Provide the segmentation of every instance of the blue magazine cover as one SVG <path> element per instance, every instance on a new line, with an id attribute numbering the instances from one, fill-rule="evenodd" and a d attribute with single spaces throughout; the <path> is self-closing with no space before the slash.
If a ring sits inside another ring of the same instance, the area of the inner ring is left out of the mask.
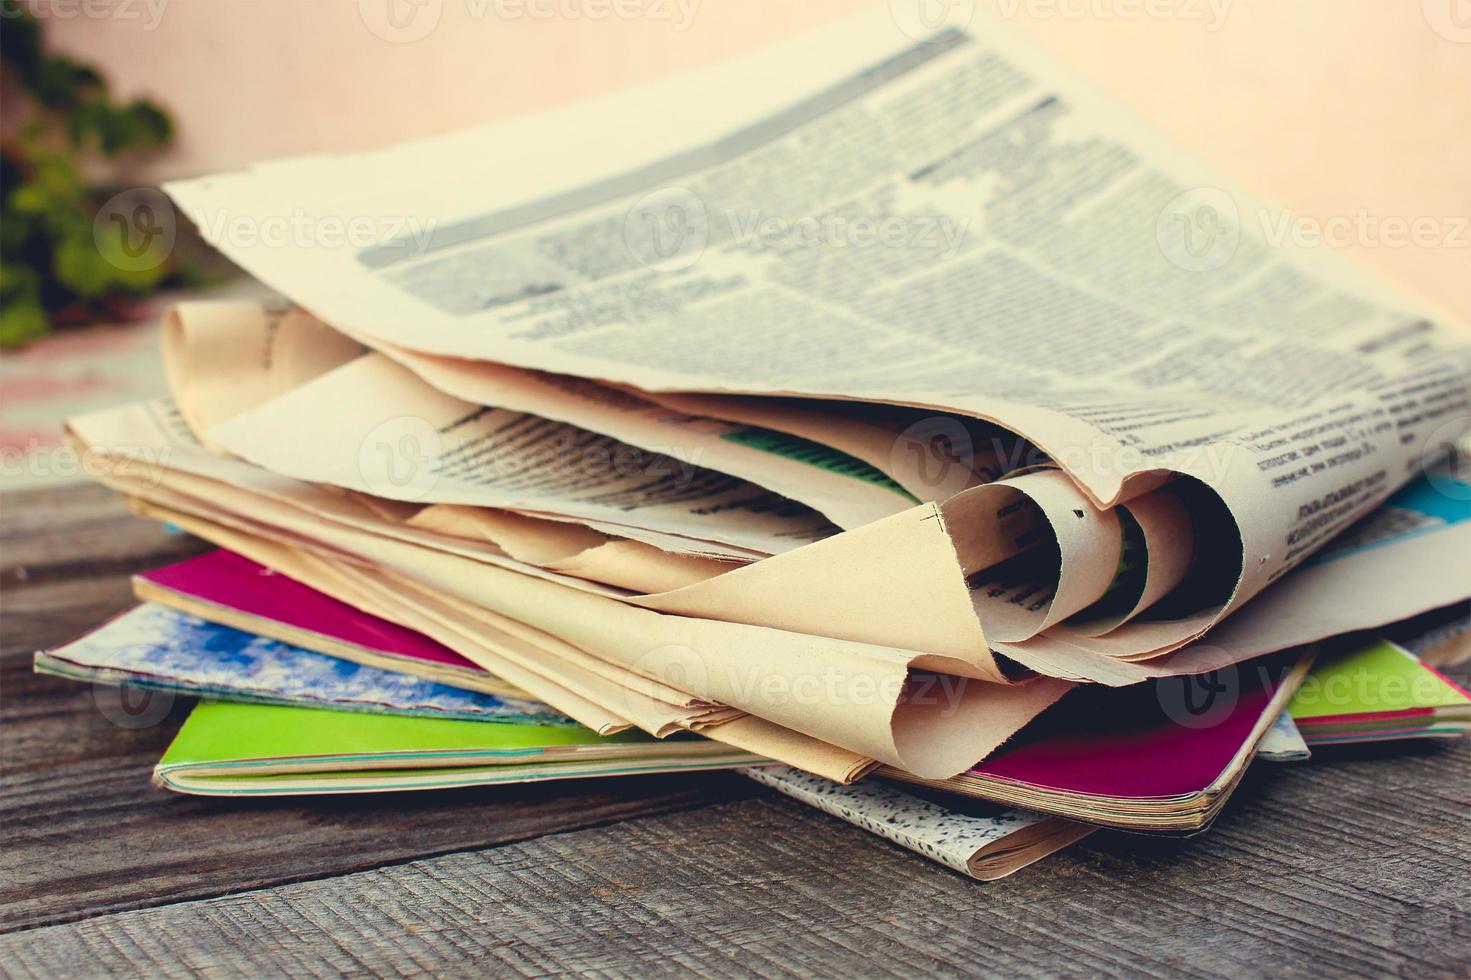
<path id="1" fill-rule="evenodd" d="M 65 646 L 36 654 L 35 667 L 39 672 L 110 685 L 123 685 L 234 701 L 311 706 L 347 710 L 479 720 L 575 725 L 574 721 L 535 701 L 504 698 L 421 679 L 408 674 L 365 666 L 217 624 L 160 605 L 144 603 Z"/>

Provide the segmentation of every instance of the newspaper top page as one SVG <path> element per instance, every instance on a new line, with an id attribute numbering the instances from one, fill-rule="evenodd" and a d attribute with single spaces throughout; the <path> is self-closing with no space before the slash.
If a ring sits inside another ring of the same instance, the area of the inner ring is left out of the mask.
<path id="1" fill-rule="evenodd" d="M 656 390 L 793 395 L 913 406 L 998 422 L 1070 477 L 1089 506 L 1111 508 L 1186 476 L 1218 496 L 1237 543 L 1196 558 L 1236 564 L 1227 612 L 1281 576 L 1420 472 L 1471 425 L 1470 345 L 1464 325 L 1357 272 L 1339 257 L 1279 235 L 1274 211 L 1175 147 L 1005 27 L 978 19 L 924 34 L 885 6 L 742 60 L 566 109 L 362 155 L 307 158 L 169 186 L 175 201 L 226 254 L 327 321 L 363 340 L 439 356 L 493 362 Z"/>

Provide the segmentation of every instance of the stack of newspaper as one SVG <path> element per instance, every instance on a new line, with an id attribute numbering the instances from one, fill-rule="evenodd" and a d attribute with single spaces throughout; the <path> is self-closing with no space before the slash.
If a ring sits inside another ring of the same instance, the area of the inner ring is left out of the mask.
<path id="1" fill-rule="evenodd" d="M 164 355 L 174 398 L 74 419 L 68 428 L 92 470 L 145 514 L 169 521 L 355 609 L 410 629 L 597 732 L 690 733 L 845 784 L 878 769 L 931 786 L 987 760 L 1077 686 L 1123 687 L 1233 669 L 1255 658 L 1464 602 L 1471 594 L 1471 489 L 1453 464 L 1471 422 L 1471 336 L 1465 326 L 1322 252 L 1269 241 L 1269 211 L 995 23 L 921 33 L 879 9 L 745 59 L 582 105 L 370 153 L 292 159 L 165 188 L 208 240 L 290 302 L 182 304 L 168 316 Z M 1269 724 L 1307 663 L 1282 661 L 1247 729 Z"/>

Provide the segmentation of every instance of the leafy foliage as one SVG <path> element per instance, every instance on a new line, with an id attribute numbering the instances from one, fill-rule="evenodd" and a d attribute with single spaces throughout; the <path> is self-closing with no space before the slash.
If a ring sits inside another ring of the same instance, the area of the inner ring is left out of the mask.
<path id="1" fill-rule="evenodd" d="M 43 49 L 41 24 L 16 0 L 0 0 L 0 71 L 9 90 L 24 92 L 27 116 L 0 144 L 0 346 L 14 346 L 45 334 L 56 319 L 82 319 L 116 313 L 122 303 L 179 278 L 182 270 L 175 255 L 159 253 L 157 263 L 120 261 L 115 240 L 94 234 L 94 222 L 107 195 L 102 189 L 89 185 L 78 170 L 83 166 L 115 172 L 118 164 L 165 147 L 175 135 L 172 120 L 160 106 L 143 98 L 121 103 L 112 99 L 105 80 L 93 67 Z"/>

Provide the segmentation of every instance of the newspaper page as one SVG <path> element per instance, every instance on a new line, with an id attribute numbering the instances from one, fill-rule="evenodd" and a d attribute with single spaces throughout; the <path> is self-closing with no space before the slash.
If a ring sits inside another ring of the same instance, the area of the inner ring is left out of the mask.
<path id="1" fill-rule="evenodd" d="M 574 717 L 589 717 L 588 704 L 663 735 L 682 722 L 706 732 L 684 708 L 649 698 L 662 686 L 712 706 L 736 708 L 782 729 L 911 771 L 955 773 L 992 751 L 1073 686 L 1046 677 L 1018 687 L 978 680 L 970 663 L 917 651 L 741 623 L 663 614 L 605 594 L 566 585 L 545 572 L 460 554 L 387 533 L 377 516 L 354 511 L 336 495 L 234 460 L 188 452 L 180 422 L 165 432 L 169 419 L 140 406 L 77 419 L 71 426 L 86 455 L 112 462 L 98 468 L 99 479 L 147 502 L 153 513 L 377 615 L 423 631 Z M 263 553 L 250 543 L 259 538 L 289 546 L 284 553 L 311 555 L 352 578 L 352 594 L 278 554 Z M 748 724 L 739 746 L 767 754 L 755 741 L 768 735 L 791 748 L 806 744 Z M 707 733 L 722 738 L 724 723 L 711 726 Z M 574 694 L 564 709 L 560 691 Z M 922 673 L 947 669 L 947 677 Z"/>
<path id="2" fill-rule="evenodd" d="M 363 607 L 425 632 L 561 709 L 558 691 L 511 670 L 493 654 L 508 655 L 504 635 L 495 646 L 487 641 L 486 617 L 513 631 L 528 628 L 618 669 L 611 673 L 569 664 L 542 645 L 511 663 L 570 688 L 591 703 L 664 735 L 682 716 L 648 699 L 638 679 L 665 679 L 706 704 L 735 706 L 772 725 L 848 751 L 848 758 L 877 759 L 911 771 L 955 773 L 987 755 L 1072 687 L 1069 683 L 1047 679 L 1017 688 L 955 678 L 912 679 L 913 654 L 723 623 L 663 616 L 498 568 L 402 545 L 364 540 L 360 534 L 339 528 L 310 528 L 311 522 L 276 513 L 267 524 L 243 533 L 213 523 L 207 501 L 174 498 L 155 487 L 146 496 L 165 502 L 151 510 L 217 543 L 264 562 L 271 558 L 250 546 L 261 531 L 287 530 L 291 553 L 336 554 L 405 572 L 377 592 L 378 604 Z M 805 759 L 781 755 L 775 746 L 732 743 L 803 767 Z M 331 589 L 294 565 L 280 569 L 332 595 Z M 725 722 L 688 727 L 725 741 Z M 852 778 L 865 770 L 859 766 L 830 778 Z M 370 582 L 377 573 L 358 569 L 355 577 Z"/>
<path id="3" fill-rule="evenodd" d="M 501 408 L 566 423 L 657 454 L 670 456 L 748 481 L 809 506 L 842 528 L 858 526 L 910 507 L 920 499 L 889 476 L 887 465 L 874 466 L 827 443 L 775 429 L 677 411 L 634 391 L 588 380 L 491 364 L 421 354 L 379 342 L 380 350 L 440 391 L 479 405 Z M 277 301 L 193 301 L 173 307 L 166 316 L 163 351 L 172 393 L 184 417 L 205 444 L 221 450 L 206 433 L 209 428 L 303 385 L 360 355 L 366 348 L 302 310 Z M 950 493 L 998 475 L 985 470 L 964 481 L 949 481 Z M 887 433 L 890 443 L 903 425 Z"/>
<path id="4" fill-rule="evenodd" d="M 687 458 L 645 451 L 580 428 L 525 413 L 463 401 L 432 387 L 384 356 L 371 353 L 208 430 L 208 437 L 231 452 L 281 474 L 397 500 L 495 507 L 584 518 L 736 546 L 769 555 L 832 534 L 836 529 L 817 512 L 751 484 L 699 466 Z"/>
<path id="5" fill-rule="evenodd" d="M 1221 669 L 1254 656 L 1349 631 L 1374 627 L 1457 601 L 1471 575 L 1471 488 L 1449 465 L 1409 485 L 1333 547 L 1233 618 L 1227 628 L 1172 655 L 1139 662 L 1098 656 L 1064 643 L 1002 645 L 1019 663 L 1046 676 L 1114 685 Z M 766 624 L 799 634 L 804 628 L 837 638 L 892 637 L 892 647 L 907 649 L 910 667 L 1009 683 L 996 661 L 970 655 L 982 638 L 959 579 L 946 576 L 951 545 L 940 524 L 916 511 L 716 577 L 697 605 L 738 623 L 757 609 L 791 609 L 788 617 Z M 373 513 L 355 509 L 356 501 L 271 474 L 243 462 L 190 451 L 189 434 L 166 413 L 138 405 L 75 421 L 86 458 L 106 483 L 256 534 L 268 533 L 300 545 L 324 546 L 325 522 L 567 584 L 578 581 L 495 554 L 456 546 L 457 539 L 408 534 Z M 877 571 L 853 559 L 870 548 L 884 552 L 897 534 L 915 563 L 887 580 L 871 578 Z M 842 570 L 831 605 L 813 612 L 803 586 L 829 567 Z M 599 594 L 676 613 L 691 602 L 689 588 L 658 595 Z M 355 543 L 357 560 L 381 565 L 387 553 L 368 538 Z M 1387 565 L 1409 569 L 1386 587 L 1380 570 Z M 492 616 L 481 595 L 472 620 Z M 903 620 L 904 608 L 923 608 L 925 616 Z M 412 553 L 396 551 L 414 576 Z M 943 626 L 950 619 L 961 624 L 953 636 Z M 283 518 L 277 504 L 299 512 Z M 932 553 L 914 550 L 926 542 Z"/>
<path id="6" fill-rule="evenodd" d="M 1014 644 L 1065 641 L 1102 655 L 1161 653 L 1186 643 L 1388 497 L 1471 424 L 1466 337 L 1439 314 L 1350 269 L 1337 257 L 1272 236 L 1271 211 L 1158 136 L 999 24 L 975 22 L 916 38 L 880 7 L 821 32 L 698 74 L 551 113 L 354 157 L 286 162 L 168 188 L 209 239 L 259 277 L 361 340 L 441 357 L 489 361 L 658 391 L 762 394 L 894 403 L 993 421 L 1024 437 L 1016 446 L 1039 454 L 1002 470 L 1054 465 L 1074 481 L 1077 493 L 1035 481 L 1025 489 L 1064 549 L 1056 576 L 1084 584 L 1068 596 L 1038 568 L 1003 568 L 986 583 L 1008 607 L 1045 595 L 1041 616 L 1001 627 Z M 1224 505 L 1194 496 L 1195 566 L 1230 567 L 1227 585 L 1201 609 L 1141 610 L 1175 625 L 1131 621 L 1093 638 L 1064 622 L 1102 602 L 1115 583 L 1064 541 L 1067 513 L 1081 513 L 1106 542 L 1124 531 L 1096 515 L 1187 476 Z M 238 228 L 354 218 L 378 223 L 372 241 L 269 245 Z M 506 161 L 487 182 L 481 160 Z"/>
<path id="7" fill-rule="evenodd" d="M 379 349 L 437 389 L 476 404 L 492 405 L 564 422 L 652 452 L 681 455 L 707 468 L 744 479 L 814 509 L 840 528 L 855 528 L 906 509 L 921 500 L 885 471 L 820 440 L 811 440 L 766 427 L 746 425 L 675 411 L 632 390 L 567 376 L 528 371 L 504 365 L 425 355 L 379 342 Z M 981 473 L 954 489 L 983 482 Z"/>
<path id="8" fill-rule="evenodd" d="M 193 431 L 209 446 L 205 431 L 213 425 L 270 400 L 362 354 L 363 346 L 302 310 L 283 302 L 229 301 L 184 302 L 170 309 L 164 319 L 162 349 L 165 370 L 176 404 Z"/>

